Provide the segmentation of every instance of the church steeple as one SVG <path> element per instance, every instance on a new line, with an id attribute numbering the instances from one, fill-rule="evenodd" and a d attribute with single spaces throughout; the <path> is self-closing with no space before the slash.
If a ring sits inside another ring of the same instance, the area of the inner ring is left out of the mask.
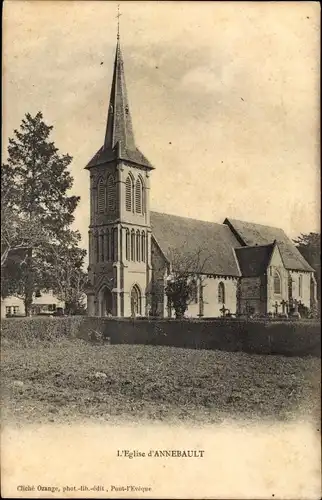
<path id="1" fill-rule="evenodd" d="M 123 160 L 151 170 L 154 168 L 148 160 L 136 146 L 135 141 L 130 110 L 125 80 L 124 65 L 119 36 L 119 26 L 118 28 L 117 41 L 110 98 L 108 112 L 105 137 L 103 145 L 86 167 L 88 169 L 109 162 L 116 160 Z"/>
<path id="2" fill-rule="evenodd" d="M 124 71 L 124 64 L 118 35 L 115 58 L 112 84 L 110 98 L 105 139 L 104 144 L 104 149 L 114 149 L 118 142 L 123 147 L 133 150 L 135 150 L 135 143 L 131 116 L 130 112 L 127 92 Z"/>

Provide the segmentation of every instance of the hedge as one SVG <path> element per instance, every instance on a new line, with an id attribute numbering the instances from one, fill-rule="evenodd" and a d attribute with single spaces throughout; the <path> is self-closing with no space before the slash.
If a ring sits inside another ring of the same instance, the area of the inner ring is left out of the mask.
<path id="1" fill-rule="evenodd" d="M 1 320 L 1 338 L 5 339 L 6 343 L 24 345 L 31 345 L 40 341 L 50 344 L 54 342 L 60 342 L 67 338 L 77 336 L 83 317 L 48 317 L 41 316 L 37 317 L 6 318 Z"/>
<path id="2" fill-rule="evenodd" d="M 96 317 L 72 316 L 73 317 L 49 318 L 42 317 L 7 319 L 1 320 L 1 334 L 7 341 L 26 345 L 40 340 L 49 342 L 57 342 L 67 337 L 80 338 L 86 340 L 104 339 L 112 344 L 137 344 L 160 345 L 200 349 L 215 349 L 227 351 L 240 351 L 261 354 L 279 354 L 291 356 L 301 356 L 310 355 L 319 357 L 321 352 L 321 344 L 320 323 L 312 320 L 286 321 L 275 321 L 228 319 L 206 320 L 202 319 L 184 320 L 165 319 L 161 320 L 104 318 Z"/>

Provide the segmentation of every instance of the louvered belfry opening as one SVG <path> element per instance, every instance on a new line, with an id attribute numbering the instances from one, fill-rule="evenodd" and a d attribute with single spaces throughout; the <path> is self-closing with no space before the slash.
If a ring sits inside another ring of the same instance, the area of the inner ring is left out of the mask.
<path id="1" fill-rule="evenodd" d="M 126 180 L 126 191 L 125 196 L 126 210 L 132 212 L 132 206 L 133 188 L 133 181 L 131 177 L 129 175 Z"/>
<path id="2" fill-rule="evenodd" d="M 143 189 L 142 182 L 140 178 L 138 178 L 136 182 L 135 193 L 136 212 L 137 213 L 141 214 L 142 212 L 142 197 Z"/>
<path id="3" fill-rule="evenodd" d="M 110 175 L 107 182 L 107 201 L 108 211 L 114 211 L 116 207 L 116 191 L 115 180 L 113 175 Z"/>
<path id="4" fill-rule="evenodd" d="M 103 212 L 105 211 L 106 199 L 106 191 L 103 179 L 100 179 L 98 183 L 98 187 L 97 192 L 98 192 L 97 196 L 98 204 L 98 212 L 102 213 Z"/>

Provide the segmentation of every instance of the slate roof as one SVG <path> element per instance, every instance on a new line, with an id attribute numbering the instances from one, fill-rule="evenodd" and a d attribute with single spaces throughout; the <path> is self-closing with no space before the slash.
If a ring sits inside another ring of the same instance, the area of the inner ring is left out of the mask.
<path id="1" fill-rule="evenodd" d="M 285 268 L 290 270 L 305 271 L 314 271 L 306 261 L 299 251 L 282 229 L 264 225 L 227 218 L 226 218 L 224 222 L 232 230 L 240 245 L 245 245 L 250 246 L 271 244 L 275 239 L 277 242 Z"/>
<path id="2" fill-rule="evenodd" d="M 267 245 L 262 245 L 236 248 L 235 250 L 236 254 L 239 264 L 241 272 L 243 277 L 254 277 L 262 275 L 266 272 L 274 247 L 274 243 Z"/>
<path id="3" fill-rule="evenodd" d="M 135 143 L 132 121 L 125 79 L 123 58 L 119 40 L 117 41 L 113 75 L 105 136 L 104 144 L 98 151 L 86 166 L 86 169 L 117 159 L 131 162 L 149 169 L 154 168 L 148 160 L 137 147 Z"/>
<path id="4" fill-rule="evenodd" d="M 152 234 L 167 259 L 171 262 L 173 255 L 181 255 L 188 260 L 199 254 L 199 262 L 203 263 L 202 273 L 207 274 L 237 277 L 241 275 L 234 250 L 239 244 L 230 229 L 226 225 L 203 221 L 161 213 L 151 212 L 150 216 L 151 220 Z M 200 272 L 200 268 L 196 268 L 197 262 L 192 262 L 191 272 Z"/>
<path id="5" fill-rule="evenodd" d="M 119 142 L 113 149 L 105 149 L 103 145 L 97 152 L 87 165 L 86 169 L 116 160 L 125 160 L 140 166 L 143 166 L 152 170 L 154 168 L 149 161 L 141 152 L 138 148 L 131 150 Z"/>

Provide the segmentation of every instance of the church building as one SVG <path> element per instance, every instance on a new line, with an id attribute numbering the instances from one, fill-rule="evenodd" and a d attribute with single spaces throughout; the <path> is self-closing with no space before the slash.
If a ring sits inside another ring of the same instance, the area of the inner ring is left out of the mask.
<path id="1" fill-rule="evenodd" d="M 215 317 L 223 315 L 227 312 L 234 314 L 255 313 L 260 314 L 288 312 L 293 303 L 312 308 L 316 301 L 316 284 L 313 271 L 283 230 L 266 226 L 227 218 L 221 224 L 190 219 L 151 211 L 149 199 L 154 167 L 138 148 L 135 139 L 125 80 L 122 54 L 118 35 L 104 143 L 85 168 L 90 172 L 89 278 L 87 293 L 88 314 L 92 316 L 114 316 L 118 317 L 145 316 L 173 317 L 174 312 L 169 306 L 165 292 L 167 281 L 178 265 L 187 265 L 195 280 L 195 293 L 188 306 L 188 315 L 192 317 Z"/>

